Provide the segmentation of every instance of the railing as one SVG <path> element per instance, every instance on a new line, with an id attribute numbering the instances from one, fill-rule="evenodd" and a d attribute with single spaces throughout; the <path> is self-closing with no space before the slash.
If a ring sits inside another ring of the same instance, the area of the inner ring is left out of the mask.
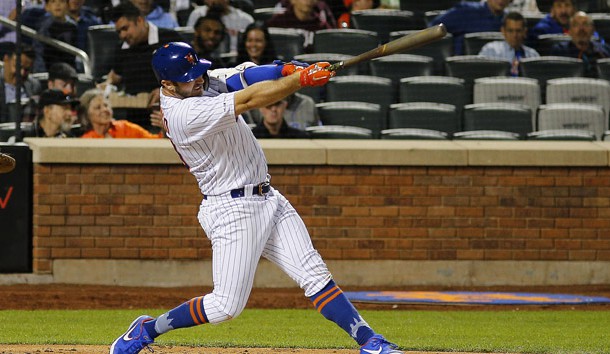
<path id="1" fill-rule="evenodd" d="M 84 73 L 88 78 L 92 78 L 91 65 L 90 60 L 88 55 L 85 51 L 61 41 L 41 35 L 31 28 L 21 25 L 22 34 L 46 44 L 54 47 L 62 51 L 78 57 L 83 61 Z M 17 26 L 16 22 L 0 15 L 0 23 L 12 29 L 16 30 Z"/>

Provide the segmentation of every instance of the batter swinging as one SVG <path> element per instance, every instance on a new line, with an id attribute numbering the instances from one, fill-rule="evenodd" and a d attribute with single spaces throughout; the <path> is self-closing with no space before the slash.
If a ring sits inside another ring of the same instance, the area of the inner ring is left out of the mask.
<path id="1" fill-rule="evenodd" d="M 330 63 L 320 62 L 305 68 L 293 63 L 223 69 L 208 71 L 211 62 L 198 58 L 194 50 L 187 44 L 173 42 L 160 47 L 153 55 L 153 68 L 161 84 L 161 107 L 168 136 L 182 160 L 196 178 L 203 196 L 198 216 L 201 225 L 211 242 L 213 253 L 213 293 L 191 299 L 157 318 L 144 315 L 134 320 L 125 333 L 115 340 L 110 349 L 110 354 L 137 353 L 152 343 L 156 337 L 171 330 L 209 323 L 219 323 L 237 317 L 244 309 L 253 284 L 254 274 L 261 255 L 276 264 L 298 284 L 320 313 L 346 331 L 361 347 L 360 353 L 371 354 L 403 353 L 371 329 L 335 283 L 320 255 L 314 248 L 302 219 L 285 197 L 271 186 L 263 151 L 240 114 L 250 109 L 263 107 L 279 100 L 306 86 L 322 86 L 335 74 L 327 69 Z"/>

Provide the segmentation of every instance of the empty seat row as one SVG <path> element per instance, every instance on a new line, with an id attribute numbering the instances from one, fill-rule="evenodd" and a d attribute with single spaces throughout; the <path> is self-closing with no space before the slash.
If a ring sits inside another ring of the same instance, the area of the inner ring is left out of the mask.
<path id="1" fill-rule="evenodd" d="M 532 132 L 562 129 L 589 131 L 596 139 L 600 139 L 609 126 L 607 114 L 601 106 L 575 103 L 561 103 L 540 105 L 534 113 L 530 107 L 524 105 L 508 103 L 481 103 L 465 105 L 462 117 L 458 115 L 456 107 L 452 105 L 427 102 L 420 102 L 393 104 L 389 107 L 386 119 L 379 104 L 350 101 L 339 101 L 316 104 L 322 125 L 343 126 L 352 126 L 371 130 L 373 137 L 379 137 L 383 130 L 406 128 L 440 131 L 450 136 L 462 131 L 494 131 L 507 132 L 523 139 Z"/>
<path id="2" fill-rule="evenodd" d="M 400 128 L 396 129 L 389 129 L 381 131 L 380 138 L 386 140 L 446 140 L 450 139 L 457 140 L 522 140 L 519 134 L 504 131 L 486 130 L 463 131 L 455 133 L 451 136 L 445 132 L 427 129 L 409 128 Z M 312 138 L 317 139 L 371 139 L 375 138 L 372 131 L 370 129 L 348 126 L 333 125 L 331 126 L 319 126 L 306 128 Z M 595 141 L 597 136 L 588 130 L 566 129 L 554 129 L 548 130 L 531 132 L 524 138 L 527 140 L 537 140 L 586 141 Z M 601 140 L 606 141 L 610 141 L 610 131 L 605 131 Z"/>

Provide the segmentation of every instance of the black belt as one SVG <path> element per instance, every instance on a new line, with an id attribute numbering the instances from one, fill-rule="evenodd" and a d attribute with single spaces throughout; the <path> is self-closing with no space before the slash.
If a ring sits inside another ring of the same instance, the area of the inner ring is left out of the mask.
<path id="1" fill-rule="evenodd" d="M 268 182 L 264 182 L 249 188 L 253 189 L 252 190 L 252 195 L 264 195 L 270 191 L 270 183 Z M 237 198 L 244 197 L 246 194 L 246 187 L 244 187 L 240 188 L 234 189 L 230 191 L 230 194 L 232 198 Z M 207 195 L 204 195 L 204 199 L 207 199 Z"/>

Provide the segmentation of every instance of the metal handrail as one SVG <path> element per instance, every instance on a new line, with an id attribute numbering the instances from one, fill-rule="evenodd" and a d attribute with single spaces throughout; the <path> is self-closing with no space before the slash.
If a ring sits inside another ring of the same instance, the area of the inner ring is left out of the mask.
<path id="1" fill-rule="evenodd" d="M 21 25 L 22 34 L 56 48 L 62 51 L 78 57 L 83 61 L 84 73 L 88 78 L 92 78 L 92 72 L 90 60 L 88 54 L 84 51 L 67 43 L 38 34 L 36 31 L 29 27 Z M 0 15 L 0 23 L 12 29 L 16 29 L 18 23 Z"/>

